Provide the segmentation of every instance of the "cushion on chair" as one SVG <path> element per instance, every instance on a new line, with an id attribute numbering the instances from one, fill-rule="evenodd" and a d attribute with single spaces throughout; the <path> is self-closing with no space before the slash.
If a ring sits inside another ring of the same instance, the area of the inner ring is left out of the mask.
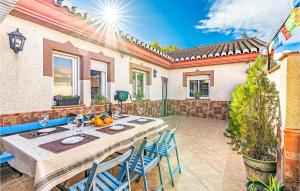
<path id="1" fill-rule="evenodd" d="M 11 153 L 7 152 L 2 152 L 0 155 L 0 164 L 2 164 L 8 162 L 10 160 L 14 159 L 15 158 Z"/>
<path id="2" fill-rule="evenodd" d="M 0 136 L 2 136 L 12 134 L 12 130 L 11 126 L 2 126 L 4 127 L 0 127 Z"/>
<path id="3" fill-rule="evenodd" d="M 0 128 L 1 130 L 1 135 L 4 134 L 4 135 L 17 133 L 21 132 L 28 131 L 35 129 L 39 129 L 42 128 L 41 124 L 38 122 L 31 122 L 29 123 L 19 124 L 11 126 L 7 126 L 7 129 L 4 129 L 2 133 L 2 129 L 3 127 Z M 48 127 L 62 125 L 67 124 L 69 118 L 65 117 L 64 118 L 52 119 L 48 121 Z"/>

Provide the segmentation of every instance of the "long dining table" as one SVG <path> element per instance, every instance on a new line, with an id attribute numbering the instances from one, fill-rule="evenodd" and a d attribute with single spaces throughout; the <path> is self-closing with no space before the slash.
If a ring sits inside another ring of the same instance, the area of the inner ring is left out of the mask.
<path id="1" fill-rule="evenodd" d="M 114 125 L 120 124 L 127 127 L 119 131 L 110 129 L 110 126 L 97 127 L 93 125 L 84 127 L 82 132 L 78 135 L 84 137 L 84 140 L 76 144 L 66 145 L 62 143 L 63 139 L 74 136 L 73 126 L 68 125 L 64 125 L 57 127 L 55 132 L 39 136 L 33 137 L 30 131 L 3 137 L 1 140 L 6 150 L 14 155 L 15 159 L 9 162 L 10 165 L 19 171 L 34 178 L 34 190 L 39 191 L 47 191 L 68 180 L 91 167 L 94 160 L 102 161 L 109 156 L 116 152 L 124 149 L 132 145 L 137 141 L 143 138 L 157 133 L 167 128 L 167 124 L 161 119 L 157 118 L 143 117 L 129 115 L 115 121 Z M 145 119 L 140 122 L 139 118 Z"/>

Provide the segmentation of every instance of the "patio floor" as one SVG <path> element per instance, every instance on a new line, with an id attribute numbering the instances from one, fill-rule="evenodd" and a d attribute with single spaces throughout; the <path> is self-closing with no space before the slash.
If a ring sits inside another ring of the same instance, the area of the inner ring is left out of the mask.
<path id="1" fill-rule="evenodd" d="M 163 170 L 163 177 L 165 190 L 183 191 L 187 189 L 190 191 L 222 191 L 244 190 L 244 186 L 246 178 L 242 157 L 231 150 L 229 145 L 226 144 L 228 140 L 223 136 L 223 132 L 229 123 L 226 121 L 179 116 L 178 116 L 168 116 L 165 120 L 171 128 L 178 121 L 181 125 L 176 135 L 182 170 L 182 174 L 175 176 L 175 186 L 173 189 L 169 182 L 168 175 L 168 171 L 165 158 L 162 162 Z M 16 178 L 16 174 L 6 168 L 1 168 L 1 191 L 24 191 L 28 191 L 32 190 L 33 179 L 25 175 Z M 149 190 L 156 190 L 159 181 L 158 180 L 157 170 L 153 170 L 148 176 L 148 180 Z M 143 190 L 143 184 L 142 180 L 138 183 L 134 182 L 132 186 L 132 190 L 137 191 Z M 175 160 L 171 161 L 175 164 Z"/>

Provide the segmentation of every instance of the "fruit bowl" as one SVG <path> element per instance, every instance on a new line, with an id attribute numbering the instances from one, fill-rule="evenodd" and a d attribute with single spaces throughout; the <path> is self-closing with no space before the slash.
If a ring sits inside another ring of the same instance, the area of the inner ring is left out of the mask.
<path id="1" fill-rule="evenodd" d="M 96 117 L 91 119 L 91 123 L 95 125 L 96 126 L 100 127 L 109 125 L 113 123 L 113 118 L 107 114 L 105 113 L 106 114 L 102 114 L 95 116 Z"/>

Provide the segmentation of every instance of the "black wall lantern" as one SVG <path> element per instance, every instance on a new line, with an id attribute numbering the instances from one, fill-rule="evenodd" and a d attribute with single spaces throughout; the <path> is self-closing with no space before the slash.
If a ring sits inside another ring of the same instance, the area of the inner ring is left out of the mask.
<path id="1" fill-rule="evenodd" d="M 15 53 L 19 53 L 18 52 L 23 50 L 23 48 L 26 38 L 20 33 L 18 28 L 17 27 L 16 31 L 9 33 L 8 34 L 9 38 L 10 48 L 14 50 Z"/>
<path id="2" fill-rule="evenodd" d="M 157 70 L 155 68 L 153 71 L 153 77 L 156 78 L 157 76 Z"/>

